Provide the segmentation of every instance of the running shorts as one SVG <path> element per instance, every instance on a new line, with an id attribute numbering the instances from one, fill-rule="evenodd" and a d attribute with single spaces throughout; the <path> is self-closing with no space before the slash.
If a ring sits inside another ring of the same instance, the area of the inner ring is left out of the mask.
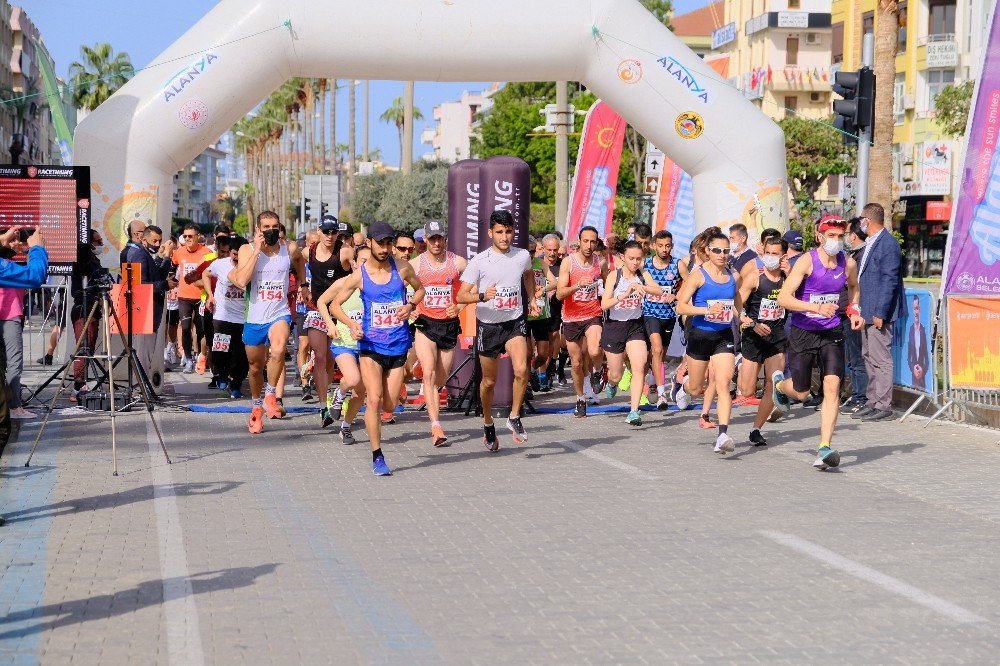
<path id="1" fill-rule="evenodd" d="M 166 323 L 168 327 L 178 326 L 180 318 L 178 309 L 168 309 L 166 316 Z"/>
<path id="2" fill-rule="evenodd" d="M 822 376 L 835 376 L 843 380 L 845 367 L 845 356 L 844 335 L 842 327 L 838 325 L 836 328 L 825 331 L 811 331 L 792 326 L 788 341 L 788 355 L 787 362 L 790 371 L 794 389 L 799 392 L 810 391 L 812 384 L 812 371 L 817 365 Z"/>
<path id="3" fill-rule="evenodd" d="M 446 351 L 454 349 L 457 345 L 459 336 L 461 332 L 461 323 L 459 319 L 436 319 L 420 315 L 414 322 L 415 329 L 426 337 L 437 346 L 439 350 Z"/>
<path id="4" fill-rule="evenodd" d="M 507 343 L 511 340 L 518 337 L 526 337 L 526 326 L 523 317 L 510 321 L 499 323 L 486 323 L 477 321 L 477 350 L 480 355 L 490 358 L 497 358 L 505 353 Z"/>
<path id="5" fill-rule="evenodd" d="M 663 319 L 650 316 L 644 316 L 643 321 L 647 338 L 655 334 L 661 335 L 662 345 L 665 350 L 669 347 L 677 322 L 676 318 Z"/>
<path id="6" fill-rule="evenodd" d="M 784 353 L 787 345 L 787 340 L 782 327 L 767 337 L 762 337 L 751 329 L 744 330 L 740 342 L 742 355 L 746 360 L 756 363 L 761 364 L 769 358 Z"/>
<path id="7" fill-rule="evenodd" d="M 388 372 L 392 370 L 404 367 L 406 360 L 406 354 L 392 356 L 383 354 L 369 350 L 360 350 L 360 357 L 364 358 L 368 358 L 374 361 L 382 368 L 383 372 Z"/>
<path id="8" fill-rule="evenodd" d="M 642 316 L 626 321 L 609 320 L 604 323 L 601 339 L 601 348 L 606 352 L 614 354 L 620 354 L 624 353 L 628 342 L 635 341 L 647 342 L 645 327 Z"/>
<path id="9" fill-rule="evenodd" d="M 291 317 L 286 315 L 268 323 L 262 324 L 247 323 L 244 325 L 243 340 L 245 346 L 260 346 L 267 345 L 269 341 L 269 332 L 272 326 L 280 321 L 285 321 L 290 327 L 292 322 Z"/>
<path id="10" fill-rule="evenodd" d="M 719 331 L 709 331 L 691 326 L 687 332 L 687 356 L 696 361 L 709 361 L 712 356 L 720 354 L 735 354 L 735 349 L 732 330 L 726 329 Z"/>
<path id="11" fill-rule="evenodd" d="M 296 335 L 303 338 L 306 334 L 305 328 L 307 313 L 301 313 L 295 312 L 294 317 L 294 327 L 296 331 Z"/>
<path id="12" fill-rule="evenodd" d="M 548 342 L 552 332 L 558 329 L 558 321 L 555 322 L 555 326 L 553 326 L 553 319 L 549 318 L 527 321 L 527 331 L 529 336 L 537 342 Z"/>
<path id="13" fill-rule="evenodd" d="M 570 342 L 577 342 L 585 336 L 587 330 L 592 326 L 602 326 L 603 322 L 603 318 L 598 316 L 586 320 L 571 322 L 563 322 L 562 326 L 563 330 L 563 335 L 566 340 Z"/>
<path id="14" fill-rule="evenodd" d="M 335 344 L 331 344 L 330 349 L 331 353 L 335 359 L 344 354 L 349 354 L 353 356 L 357 362 L 360 356 L 359 349 L 340 346 Z"/>

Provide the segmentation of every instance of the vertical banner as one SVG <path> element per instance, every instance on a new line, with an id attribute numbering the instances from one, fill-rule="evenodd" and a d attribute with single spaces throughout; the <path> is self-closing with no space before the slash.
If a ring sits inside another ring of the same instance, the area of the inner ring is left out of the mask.
<path id="1" fill-rule="evenodd" d="M 665 229 L 672 233 L 674 245 L 673 256 L 680 258 L 690 253 L 690 245 L 696 235 L 692 178 L 677 165 L 665 157 L 658 194 L 655 216 L 654 233 Z"/>
<path id="2" fill-rule="evenodd" d="M 894 326 L 892 348 L 894 383 L 899 386 L 933 395 L 937 393 L 936 376 L 936 361 L 933 336 L 932 318 L 934 311 L 934 297 L 928 290 L 905 289 L 905 297 L 907 306 L 905 315 L 896 321 Z"/>
<path id="3" fill-rule="evenodd" d="M 610 234 L 624 137 L 627 124 L 612 108 L 602 101 L 598 101 L 590 108 L 584 124 L 571 191 L 569 218 L 566 229 L 566 240 L 578 238 L 580 229 L 586 226 L 594 226 L 602 237 Z"/>
<path id="4" fill-rule="evenodd" d="M 483 162 L 479 160 L 463 160 L 451 165 L 448 175 L 448 250 L 459 256 L 469 259 L 479 252 L 480 232 L 480 172 Z M 452 371 L 463 363 L 469 355 L 475 334 L 475 307 L 468 307 L 463 310 L 460 343 L 454 355 Z M 465 386 L 471 379 L 473 368 L 471 363 L 465 365 L 448 390 L 452 397 L 457 396 L 461 389 L 454 386 Z"/>
<path id="5" fill-rule="evenodd" d="M 997 331 L 1000 326 L 1000 299 L 949 297 L 947 306 L 949 323 L 949 364 L 951 388 L 1000 389 L 1000 336 Z"/>
<path id="6" fill-rule="evenodd" d="M 1000 13 L 994 9 L 988 43 L 985 49 L 983 66 L 974 97 L 967 137 L 967 146 L 958 199 L 948 238 L 946 277 L 942 285 L 945 294 L 1000 295 L 1000 153 L 997 148 L 1000 125 Z"/>

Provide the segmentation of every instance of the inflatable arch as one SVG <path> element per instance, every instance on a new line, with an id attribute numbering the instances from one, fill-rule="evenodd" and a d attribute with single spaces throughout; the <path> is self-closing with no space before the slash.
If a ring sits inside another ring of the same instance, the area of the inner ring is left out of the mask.
<path id="1" fill-rule="evenodd" d="M 169 221 L 171 214 L 173 176 L 290 77 L 404 80 L 581 81 L 692 176 L 697 228 L 743 222 L 752 227 L 787 227 L 784 140 L 779 127 L 723 80 L 635 0 L 365 0 L 224 0 L 76 128 L 76 160 L 92 167 L 94 225 L 120 245 L 125 242 L 123 228 L 131 219 Z"/>

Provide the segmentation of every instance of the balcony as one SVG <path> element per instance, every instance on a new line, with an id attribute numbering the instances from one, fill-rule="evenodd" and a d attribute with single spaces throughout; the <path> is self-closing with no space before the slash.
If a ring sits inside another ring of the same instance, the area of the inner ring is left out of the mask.
<path id="1" fill-rule="evenodd" d="M 919 41 L 917 53 L 917 70 L 938 69 L 946 69 L 958 67 L 958 46 L 953 33 L 929 35 Z"/>

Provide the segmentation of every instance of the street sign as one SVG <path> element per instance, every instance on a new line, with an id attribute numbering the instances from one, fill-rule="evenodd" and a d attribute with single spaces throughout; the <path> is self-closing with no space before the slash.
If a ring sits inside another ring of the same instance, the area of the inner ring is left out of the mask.
<path id="1" fill-rule="evenodd" d="M 645 164 L 645 176 L 661 176 L 663 171 L 664 153 L 653 146 L 653 145 L 649 144 L 646 155 Z"/>
<path id="2" fill-rule="evenodd" d="M 651 176 L 647 175 L 645 178 L 645 182 L 644 193 L 648 195 L 655 195 L 659 192 L 660 176 Z"/>

